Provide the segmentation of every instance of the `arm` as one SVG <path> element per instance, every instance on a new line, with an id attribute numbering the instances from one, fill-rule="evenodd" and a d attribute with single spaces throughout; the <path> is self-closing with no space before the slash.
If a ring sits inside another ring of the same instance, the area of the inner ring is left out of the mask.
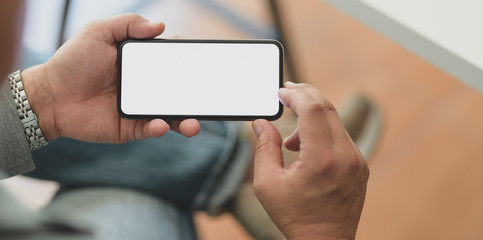
<path id="1" fill-rule="evenodd" d="M 29 170 L 33 169 L 33 164 L 31 159 L 30 152 L 16 108 L 10 89 L 7 76 L 12 67 L 17 46 L 21 34 L 22 20 L 17 16 L 21 16 L 23 12 L 22 7 L 24 1 L 2 1 L 0 9 L 0 29 L 2 33 L 0 40 L 0 133 L 0 171 L 4 171 L 7 175 L 13 175 L 25 172 Z M 7 176 L 1 175 L 0 179 Z"/>
<path id="2" fill-rule="evenodd" d="M 365 198 L 366 186 L 369 174 L 367 163 L 345 130 L 332 104 L 324 98 L 320 92 L 311 85 L 287 83 L 284 88 L 279 91 L 279 97 L 284 105 L 291 108 L 298 116 L 297 129 L 285 140 L 284 145 L 290 150 L 299 152 L 299 159 L 289 166 L 284 168 L 281 150 L 282 140 L 278 132 L 270 122 L 263 120 L 257 120 L 252 124 L 258 138 L 258 143 L 255 160 L 254 192 L 274 222 L 288 239 L 354 239 Z"/>
<path id="3" fill-rule="evenodd" d="M 30 151 L 18 113 L 7 81 L 5 81 L 0 88 L 0 169 L 8 176 L 10 176 L 23 173 L 34 169 L 34 165 L 30 153 Z"/>

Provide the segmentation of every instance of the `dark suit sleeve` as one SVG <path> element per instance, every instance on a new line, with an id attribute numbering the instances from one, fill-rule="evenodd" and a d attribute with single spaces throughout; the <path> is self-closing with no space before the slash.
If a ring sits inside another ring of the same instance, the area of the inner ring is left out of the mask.
<path id="1" fill-rule="evenodd" d="M 33 170 L 35 166 L 32 159 L 31 154 L 21 121 L 18 115 L 14 101 L 9 88 L 8 81 L 4 81 L 3 83 L 0 83 L 0 171 L 9 176 L 20 174 Z"/>

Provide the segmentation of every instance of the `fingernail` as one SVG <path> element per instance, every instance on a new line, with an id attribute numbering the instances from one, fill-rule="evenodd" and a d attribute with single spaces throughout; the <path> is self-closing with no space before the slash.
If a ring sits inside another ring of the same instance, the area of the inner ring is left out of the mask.
<path id="1" fill-rule="evenodd" d="M 296 84 L 290 81 L 286 81 L 285 84 L 286 85 L 294 85 Z"/>
<path id="2" fill-rule="evenodd" d="M 278 93 L 279 99 L 283 96 L 281 95 L 286 95 L 288 93 L 289 89 L 285 88 L 280 88 Z"/>
<path id="3" fill-rule="evenodd" d="M 157 26 L 155 27 L 162 25 L 166 25 L 162 22 L 148 22 L 148 24 L 150 24 L 152 26 Z"/>

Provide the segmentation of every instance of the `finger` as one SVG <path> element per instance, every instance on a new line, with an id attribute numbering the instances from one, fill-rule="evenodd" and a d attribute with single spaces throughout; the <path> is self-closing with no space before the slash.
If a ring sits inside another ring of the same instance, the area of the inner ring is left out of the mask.
<path id="1" fill-rule="evenodd" d="M 200 125 L 198 120 L 194 119 L 186 119 L 181 122 L 178 127 L 179 133 L 187 137 L 191 137 L 197 135 L 200 131 Z"/>
<path id="2" fill-rule="evenodd" d="M 196 135 L 198 134 L 200 130 L 200 126 L 198 120 L 192 119 L 185 119 L 187 120 L 179 121 L 169 121 L 168 123 L 170 127 L 171 130 L 187 137 L 191 137 Z"/>
<path id="3" fill-rule="evenodd" d="M 300 149 L 300 139 L 298 133 L 298 129 L 294 129 L 296 130 L 289 136 L 284 140 L 284 146 L 288 149 L 292 151 L 299 151 Z"/>
<path id="4" fill-rule="evenodd" d="M 310 93 L 306 90 L 313 87 L 307 85 L 303 86 L 296 86 L 292 86 L 289 88 L 282 88 L 279 92 L 279 97 L 283 104 L 289 107 L 299 116 L 298 125 L 298 135 L 301 142 L 300 146 L 305 146 L 310 153 L 308 154 L 317 155 L 320 150 L 324 151 L 324 148 L 331 148 L 334 142 L 346 138 L 345 130 L 333 105 L 327 100 L 326 100 L 318 90 Z M 317 94 L 317 96 L 313 96 L 313 94 Z"/>
<path id="5" fill-rule="evenodd" d="M 164 135 L 165 133 L 169 131 L 169 125 L 164 121 L 160 119 L 153 119 L 155 120 L 147 121 L 137 121 L 135 125 L 135 134 L 134 138 L 135 140 L 139 140 L 154 137 L 160 137 Z"/>
<path id="6" fill-rule="evenodd" d="M 277 169 L 283 168 L 283 159 L 281 149 L 282 140 L 280 134 L 277 130 L 271 123 L 266 120 L 261 120 L 261 119 L 253 122 L 252 126 L 257 136 L 257 146 L 255 154 L 254 169 L 254 176 L 255 180 L 258 178 L 262 178 L 265 176 L 272 176 Z"/>
<path id="7" fill-rule="evenodd" d="M 331 129 L 331 124 L 339 125 L 340 119 L 334 106 L 331 102 L 324 98 L 322 94 L 318 90 L 311 86 L 306 84 L 296 84 L 296 86 L 289 88 L 281 88 L 279 91 L 279 97 L 281 101 L 285 106 L 290 107 L 299 118 L 299 127 L 314 129 L 313 125 L 300 124 L 300 119 L 308 121 L 316 126 L 324 125 L 323 129 Z"/>
<path id="8" fill-rule="evenodd" d="M 311 85 L 310 84 L 302 83 L 296 84 L 292 82 L 288 81 L 284 83 L 284 88 L 291 89 L 300 89 L 304 90 L 317 100 L 320 101 L 326 101 L 326 100 L 320 91 Z"/>
<path id="9" fill-rule="evenodd" d="M 160 119 L 154 119 L 150 121 L 149 121 L 146 128 L 147 128 L 147 135 L 150 137 L 160 137 L 164 135 L 165 133 L 169 131 L 169 125 L 164 121 Z"/>
<path id="10" fill-rule="evenodd" d="M 102 20 L 94 23 L 94 27 L 105 36 L 111 36 L 111 39 L 105 39 L 115 43 L 117 43 L 129 38 L 153 38 L 159 35 L 164 31 L 165 27 L 164 23 L 158 23 L 150 22 L 144 18 L 136 14 L 130 13 L 126 13 Z"/>

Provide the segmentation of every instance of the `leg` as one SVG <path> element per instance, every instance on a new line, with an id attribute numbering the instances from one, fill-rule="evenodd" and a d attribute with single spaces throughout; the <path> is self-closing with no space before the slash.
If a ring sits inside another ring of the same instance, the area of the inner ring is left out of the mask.
<path id="1" fill-rule="evenodd" d="M 95 238 L 106 240 L 113 239 L 117 240 L 146 239 L 196 239 L 196 233 L 194 229 L 190 212 L 181 210 L 170 203 L 163 201 L 148 194 L 132 190 L 126 189 L 106 187 L 91 187 L 61 191 L 47 207 L 41 211 L 45 214 L 57 218 L 67 217 L 78 222 L 83 224 L 94 233 Z"/>
<path id="2" fill-rule="evenodd" d="M 151 194 L 185 209 L 194 208 L 204 204 L 207 193 L 209 196 L 233 161 L 233 152 L 239 147 L 236 128 L 231 124 L 220 122 L 205 122 L 199 135 L 192 138 L 186 138 L 171 131 L 162 138 L 131 142 L 126 144 L 93 144 L 67 139 L 55 140 L 45 147 L 33 152 L 33 157 L 38 169 L 26 175 L 38 178 L 58 181 L 62 187 L 71 188 L 101 186 L 109 186 L 133 189 Z M 238 170 L 243 173 L 247 170 L 242 165 L 248 165 L 249 157 L 245 159 L 239 158 L 242 168 Z"/>
<path id="3" fill-rule="evenodd" d="M 59 215 L 58 217 L 46 215 L 42 212 L 33 211 L 20 203 L 13 197 L 0 185 L 0 237 L 4 240 L 26 240 L 30 239 L 45 240 L 65 239 L 66 240 L 90 240 L 94 239 L 90 231 L 67 215 Z M 0 177 L 3 178 L 4 176 L 0 171 Z"/>
<path id="4" fill-rule="evenodd" d="M 63 189 L 45 212 L 53 213 L 60 211 L 54 209 L 68 209 L 63 211 L 92 223 L 95 231 L 108 232 L 104 225 L 110 221 L 119 226 L 117 220 L 124 217 L 104 218 L 96 217 L 107 215 L 117 216 L 118 214 L 135 215 L 130 213 L 123 213 L 118 206 L 125 204 L 123 198 L 127 197 L 131 208 L 135 209 L 140 206 L 132 202 L 130 195 L 114 197 L 104 196 L 97 188 L 122 188 L 128 193 L 130 189 L 144 194 L 148 193 L 161 203 L 177 209 L 177 214 L 183 213 L 191 222 L 191 212 L 197 210 L 204 210 L 212 214 L 219 213 L 225 204 L 238 190 L 252 156 L 252 151 L 247 141 L 241 141 L 238 136 L 238 131 L 234 124 L 219 122 L 204 122 L 202 126 L 202 132 L 197 136 L 189 139 L 172 132 L 159 139 L 152 139 L 120 145 L 114 144 L 91 144 L 67 139 L 57 140 L 32 154 L 37 165 L 37 170 L 28 174 L 34 177 L 58 181 Z M 160 209 L 159 204 L 153 204 L 158 216 L 152 216 L 152 222 L 167 222 L 172 214 L 173 210 L 167 211 Z M 140 224 L 136 226 L 125 226 L 121 228 L 127 231 L 140 232 L 136 227 L 153 228 L 149 225 Z M 142 216 L 138 222 L 143 223 L 148 221 Z M 173 224 L 177 229 L 181 224 Z M 95 220 L 103 219 L 100 223 Z"/>

